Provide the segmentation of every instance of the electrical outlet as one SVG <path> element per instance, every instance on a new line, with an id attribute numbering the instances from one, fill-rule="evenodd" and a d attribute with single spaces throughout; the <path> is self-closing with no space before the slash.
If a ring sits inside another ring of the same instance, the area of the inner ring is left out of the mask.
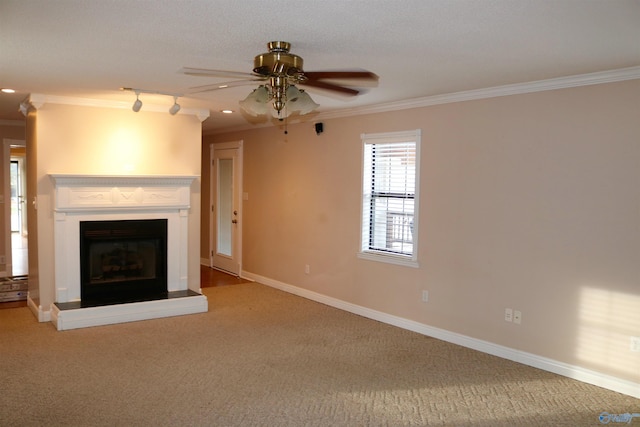
<path id="1" fill-rule="evenodd" d="M 6 256 L 2 255 L 0 255 L 0 264 L 6 264 Z"/>
<path id="2" fill-rule="evenodd" d="M 310 274 L 310 266 L 311 265 L 307 264 L 305 266 L 305 274 Z"/>
<path id="3" fill-rule="evenodd" d="M 521 324 L 522 320 L 522 315 L 521 311 L 517 310 L 514 310 L 513 315 L 513 322 L 516 324 Z"/>
<path id="4" fill-rule="evenodd" d="M 504 320 L 507 322 L 512 322 L 513 320 L 513 311 L 511 308 L 507 308 L 505 309 Z"/>
<path id="5" fill-rule="evenodd" d="M 422 302 L 428 302 L 429 297 L 429 293 L 428 290 L 423 290 L 422 293 Z"/>
<path id="6" fill-rule="evenodd" d="M 630 350 L 633 352 L 640 352 L 640 337 L 631 337 Z"/>

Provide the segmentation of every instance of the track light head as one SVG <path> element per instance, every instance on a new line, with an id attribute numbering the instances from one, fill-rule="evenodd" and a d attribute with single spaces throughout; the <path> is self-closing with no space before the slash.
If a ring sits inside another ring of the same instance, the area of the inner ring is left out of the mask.
<path id="1" fill-rule="evenodd" d="M 131 109 L 135 112 L 139 112 L 142 106 L 142 102 L 139 98 L 140 91 L 136 91 L 136 100 L 133 105 Z"/>
<path id="2" fill-rule="evenodd" d="M 174 103 L 170 109 L 169 108 L 169 112 L 172 116 L 173 115 L 177 114 L 181 107 L 177 102 L 177 97 L 174 97 Z"/>

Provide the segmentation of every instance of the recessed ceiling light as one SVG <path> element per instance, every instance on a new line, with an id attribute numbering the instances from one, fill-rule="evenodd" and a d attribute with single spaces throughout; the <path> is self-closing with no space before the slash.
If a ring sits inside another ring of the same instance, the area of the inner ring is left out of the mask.
<path id="1" fill-rule="evenodd" d="M 233 110 L 225 109 L 220 111 L 223 113 L 226 114 L 232 114 L 234 111 Z"/>
<path id="2" fill-rule="evenodd" d="M 15 93 L 15 90 L 8 88 L 3 88 L 0 90 L 4 93 Z"/>

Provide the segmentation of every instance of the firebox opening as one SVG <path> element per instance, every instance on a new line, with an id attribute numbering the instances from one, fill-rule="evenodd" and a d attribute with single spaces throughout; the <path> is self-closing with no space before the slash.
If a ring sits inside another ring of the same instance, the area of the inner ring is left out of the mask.
<path id="1" fill-rule="evenodd" d="M 167 298 L 167 219 L 154 220 L 80 221 L 80 240 L 81 300 L 83 306 L 116 304 Z"/>

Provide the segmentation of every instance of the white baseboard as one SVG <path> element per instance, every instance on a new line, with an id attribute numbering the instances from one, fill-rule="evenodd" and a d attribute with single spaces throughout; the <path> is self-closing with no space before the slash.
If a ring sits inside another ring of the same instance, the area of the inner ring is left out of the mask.
<path id="1" fill-rule="evenodd" d="M 248 272 L 243 270 L 242 276 L 274 288 L 327 305 L 368 318 L 468 348 L 540 369 L 637 398 L 640 398 L 640 384 L 608 375 L 595 371 L 514 349 L 431 326 L 350 303 L 331 297 Z"/>
<path id="2" fill-rule="evenodd" d="M 37 305 L 31 298 L 29 294 L 27 296 L 27 305 L 38 320 L 40 322 L 49 322 L 51 319 L 51 315 L 50 311 L 43 310 L 42 306 Z"/>

